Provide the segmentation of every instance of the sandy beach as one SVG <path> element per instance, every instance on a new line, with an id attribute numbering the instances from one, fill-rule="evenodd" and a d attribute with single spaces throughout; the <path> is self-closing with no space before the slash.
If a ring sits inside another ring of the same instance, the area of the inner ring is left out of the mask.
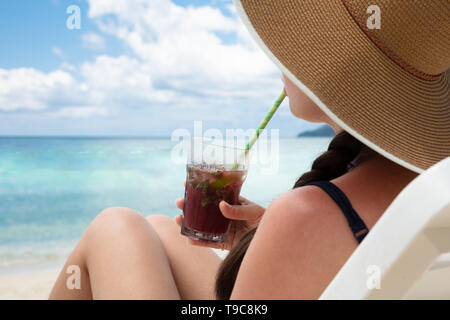
<path id="1" fill-rule="evenodd" d="M 28 272 L 16 274 L 8 274 L 0 275 L 0 300 L 10 300 L 23 299 L 27 300 L 29 299 L 38 300 L 47 299 L 54 283 L 59 273 L 60 269 L 55 269 L 53 270 L 49 270 L 32 272 Z"/>
<path id="2" fill-rule="evenodd" d="M 4 271 L 0 273 L 0 300 L 45 300 L 47 299 L 63 265 L 64 265 L 64 260 L 57 263 L 39 265 L 32 268 L 22 268 L 17 271 L 13 270 Z M 228 251 L 224 251 L 217 249 L 211 249 L 223 259 L 227 255 Z"/>

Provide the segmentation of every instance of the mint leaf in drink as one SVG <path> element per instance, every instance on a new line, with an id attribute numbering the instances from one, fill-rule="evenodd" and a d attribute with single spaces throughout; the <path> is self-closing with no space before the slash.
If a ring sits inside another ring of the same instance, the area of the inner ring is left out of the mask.
<path id="1" fill-rule="evenodd" d="M 201 189 L 204 195 L 206 195 L 208 191 L 209 183 L 206 179 L 205 181 L 203 181 L 199 183 L 198 183 L 196 187 Z"/>
<path id="2" fill-rule="evenodd" d="M 230 177 L 223 177 L 221 178 L 216 180 L 209 185 L 215 189 L 219 189 L 225 186 L 230 183 L 233 179 Z"/>
<path id="3" fill-rule="evenodd" d="M 201 202 L 201 206 L 204 207 L 214 202 L 210 199 L 212 198 L 206 198 L 208 199 L 203 199 Z"/>

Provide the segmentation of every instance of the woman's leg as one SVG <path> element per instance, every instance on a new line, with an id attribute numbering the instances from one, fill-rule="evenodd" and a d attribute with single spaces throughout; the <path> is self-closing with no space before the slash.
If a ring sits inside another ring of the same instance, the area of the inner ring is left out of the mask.
<path id="1" fill-rule="evenodd" d="M 57 280 L 50 296 L 51 299 L 98 299 L 121 298 L 162 299 L 208 299 L 214 297 L 213 292 L 215 274 L 221 261 L 210 249 L 188 245 L 185 238 L 179 234 L 179 228 L 172 219 L 159 215 L 150 216 L 146 219 L 132 210 L 124 208 L 111 208 L 104 211 L 93 221 L 72 253 Z M 70 274 L 65 274 L 69 265 L 75 265 L 79 267 L 81 272 L 81 289 L 67 289 L 66 282 Z"/>
<path id="2" fill-rule="evenodd" d="M 182 299 L 189 299 L 193 300 L 200 299 L 215 299 L 214 289 L 216 274 L 222 260 L 210 248 L 191 245 L 187 243 L 187 238 L 180 234 L 180 228 L 171 218 L 161 215 L 152 215 L 147 217 L 147 219 L 158 234 L 164 246 L 178 291 Z"/>
<path id="3" fill-rule="evenodd" d="M 124 208 L 111 208 L 105 210 L 97 216 L 87 229 L 82 238 L 68 259 L 56 282 L 50 295 L 50 299 L 179 299 L 180 297 L 170 269 L 169 262 L 163 246 L 157 234 L 145 218 L 133 210 Z M 81 272 L 81 289 L 68 289 L 66 282 L 71 275 L 65 272 L 71 265 L 78 267 Z"/>

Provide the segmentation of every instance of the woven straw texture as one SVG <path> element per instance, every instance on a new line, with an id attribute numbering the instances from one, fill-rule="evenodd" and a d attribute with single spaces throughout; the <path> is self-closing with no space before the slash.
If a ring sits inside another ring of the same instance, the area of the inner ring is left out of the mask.
<path id="1" fill-rule="evenodd" d="M 361 136 L 400 164 L 407 163 L 409 168 L 419 172 L 450 155 L 450 0 L 407 0 L 403 1 L 383 0 L 285 0 L 281 1 L 261 0 L 244 0 L 239 3 L 245 11 L 244 22 L 248 20 L 266 47 L 283 66 L 318 98 L 335 117 Z M 368 30 L 364 24 L 370 15 L 366 13 L 367 6 L 375 4 L 381 7 L 381 30 Z"/>

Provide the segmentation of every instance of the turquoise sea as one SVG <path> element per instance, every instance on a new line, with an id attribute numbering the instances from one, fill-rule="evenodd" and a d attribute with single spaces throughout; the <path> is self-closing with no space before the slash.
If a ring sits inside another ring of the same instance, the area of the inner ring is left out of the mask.
<path id="1" fill-rule="evenodd" d="M 4 271 L 63 260 L 71 251 L 91 221 L 102 209 L 113 206 L 123 206 L 133 208 L 145 216 L 152 214 L 163 214 L 173 217 L 180 212 L 175 206 L 175 199 L 184 196 L 185 164 L 172 162 L 171 153 L 177 143 L 167 139 L 102 138 L 9 138 L 0 138 L 0 273 Z M 262 174 L 260 163 L 252 163 L 241 194 L 251 200 L 266 206 L 278 195 L 290 189 L 299 175 L 310 168 L 313 159 L 326 149 L 331 138 L 299 138 L 295 139 L 280 139 L 277 170 L 276 174 Z"/>

